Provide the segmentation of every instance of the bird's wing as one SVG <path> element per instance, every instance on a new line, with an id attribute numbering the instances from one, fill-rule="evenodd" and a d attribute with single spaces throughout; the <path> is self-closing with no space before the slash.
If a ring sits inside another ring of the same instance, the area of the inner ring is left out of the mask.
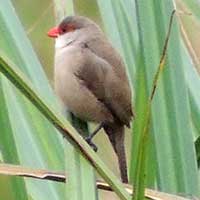
<path id="1" fill-rule="evenodd" d="M 100 57 L 110 64 L 115 74 L 118 78 L 119 79 L 119 83 L 124 83 L 120 85 L 115 85 L 115 83 L 113 83 L 118 89 L 119 90 L 119 94 L 117 95 L 124 94 L 124 96 L 120 98 L 121 102 L 122 103 L 117 103 L 115 106 L 116 107 L 120 104 L 118 109 L 124 109 L 126 116 L 122 117 L 124 122 L 128 122 L 134 114 L 132 110 L 131 94 L 131 90 L 126 72 L 125 65 L 121 56 L 119 53 L 105 37 L 106 36 L 100 35 L 96 35 L 93 39 L 87 42 L 87 45 L 89 49 L 99 57 Z M 117 98 L 115 102 L 118 102 Z"/>
<path id="2" fill-rule="evenodd" d="M 106 38 L 101 35 L 96 37 L 95 37 L 91 40 L 86 43 L 89 49 L 95 54 L 99 57 L 103 59 L 111 65 L 113 69 L 117 76 L 118 76 L 129 86 L 128 80 L 125 68 L 125 65 L 121 56 L 119 53 Z"/>
<path id="3" fill-rule="evenodd" d="M 85 60 L 85 64 L 76 72 L 76 75 L 85 85 L 96 97 L 100 101 L 108 108 L 115 118 L 119 120 L 122 124 L 126 124 L 128 127 L 132 115 L 131 100 L 131 94 L 130 89 L 128 83 L 118 76 L 113 69 L 112 65 L 105 60 L 94 53 L 88 46 L 84 46 L 82 51 L 84 55 Z"/>

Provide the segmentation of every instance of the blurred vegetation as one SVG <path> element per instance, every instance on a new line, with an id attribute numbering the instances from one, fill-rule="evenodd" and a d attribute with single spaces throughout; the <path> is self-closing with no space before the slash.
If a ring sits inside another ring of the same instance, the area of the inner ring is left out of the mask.
<path id="1" fill-rule="evenodd" d="M 53 51 L 54 41 L 49 39 L 46 34 L 50 27 L 54 26 L 55 22 L 53 13 L 54 13 L 53 1 L 47 0 L 41 0 L 43 1 L 37 0 L 32 1 L 22 0 L 13 0 L 13 4 L 24 27 L 28 36 L 32 42 L 33 45 L 41 62 L 44 67 L 46 73 L 50 80 L 52 81 L 53 73 L 53 69 L 54 53 Z"/>
<path id="2" fill-rule="evenodd" d="M 191 87 L 193 87 L 192 83 L 198 87 L 199 86 L 200 62 L 200 44 L 199 40 L 200 26 L 200 19 L 196 8 L 200 8 L 200 3 L 196 0 L 176 0 L 177 5 L 177 9 L 186 12 L 179 15 L 176 20 L 180 28 L 180 33 L 176 25 L 174 34 L 181 35 L 183 39 L 173 37 L 173 41 L 170 45 L 167 70 L 165 69 L 156 100 L 153 105 L 156 112 L 153 113 L 153 122 L 151 128 L 151 134 L 149 140 L 149 148 L 147 163 L 147 187 L 158 188 L 163 191 L 178 192 L 191 191 L 190 180 L 196 172 L 192 171 L 188 175 L 184 174 L 191 166 L 181 165 L 188 162 L 184 160 L 190 153 L 193 157 L 193 152 L 187 152 L 187 148 L 191 145 L 190 141 L 195 141 L 200 135 L 200 130 L 198 125 L 200 105 L 196 100 L 199 96 L 192 93 Z M 127 129 L 126 140 L 127 154 L 129 165 L 131 168 L 131 180 L 135 179 L 135 172 L 137 147 L 139 139 L 139 133 L 142 127 L 142 120 L 144 120 L 144 103 L 147 98 L 147 92 L 151 84 L 152 76 L 159 60 L 162 47 L 169 19 L 171 4 L 165 10 L 165 15 L 161 12 L 166 2 L 159 2 L 155 1 L 150 3 L 143 0 L 139 3 L 146 6 L 138 8 L 136 17 L 135 6 L 127 6 L 132 1 L 122 0 L 117 1 L 113 0 L 104 1 L 98 0 L 74 0 L 75 8 L 75 12 L 81 15 L 88 16 L 100 24 L 114 44 L 121 52 L 126 59 L 130 78 L 134 84 L 137 94 L 135 95 L 136 109 L 137 120 L 134 129 L 136 133 L 131 140 L 131 131 Z M 48 38 L 46 33 L 51 27 L 55 25 L 53 1 L 49 0 L 12 0 L 17 13 L 44 69 L 51 85 L 53 88 L 54 41 Z M 98 154 L 109 167 L 113 171 L 119 176 L 116 160 L 112 149 L 106 136 L 102 131 L 94 140 L 99 148 Z M 181 128 L 179 125 L 180 130 L 179 135 L 175 134 L 174 124 L 178 126 L 179 118 L 174 119 L 173 116 L 180 116 L 180 109 L 175 106 L 173 111 L 171 106 L 175 101 L 181 104 L 183 100 L 187 105 L 187 109 L 182 112 L 184 117 L 187 112 L 192 116 L 193 120 L 184 118 L 181 122 L 187 121 L 189 125 L 184 127 L 192 127 L 193 129 L 187 133 L 181 133 Z M 11 178 L 4 177 L 0 179 L 0 192 L 4 199 L 12 200 L 15 196 L 12 191 Z M 177 80 L 182 81 L 181 76 L 185 76 L 183 94 L 190 93 L 187 97 L 183 97 L 179 96 L 179 100 L 175 99 L 174 88 L 178 89 L 177 83 L 181 87 Z M 101 192 L 102 199 L 116 199 L 114 194 L 106 192 Z M 129 24 L 132 29 L 114 29 Z M 16 177 L 12 183 L 19 182 L 23 185 L 25 183 Z M 175 83 L 170 84 L 175 80 L 167 78 L 175 76 L 176 72 L 179 76 L 176 77 Z M 196 79 L 191 78 L 187 72 L 195 73 Z M 184 67 L 180 69 L 180 75 L 177 69 L 182 61 Z M 199 158 L 199 141 L 196 145 L 198 160 Z M 136 23 L 142 24 L 141 30 L 137 30 Z M 149 17 L 149 22 L 145 17 L 153 15 L 154 10 L 156 18 Z M 181 138 L 183 140 L 180 147 L 176 146 Z M 58 186 L 59 196 L 64 191 Z M 200 193 L 196 191 L 197 184 L 194 189 L 196 195 Z M 110 8 L 112 12 L 104 14 Z M 115 18 L 115 25 L 112 20 L 114 14 Z M 192 17 L 185 13 L 193 13 Z M 130 41 L 126 41 L 128 37 L 133 39 Z M 144 46 L 140 46 L 141 39 Z M 137 20 L 138 14 L 141 21 Z M 200 181 L 200 176 L 195 178 Z M 8 183 L 5 188 L 4 182 Z M 190 138 L 189 142 L 184 140 Z M 119 11 L 118 16 L 115 10 Z M 112 31 L 108 32 L 111 26 Z M 179 63 L 179 56 L 182 60 Z M 166 86 L 167 81 L 171 82 Z M 127 12 L 122 11 L 127 8 Z M 137 73 L 137 78 L 133 78 Z M 177 119 L 177 124 L 173 123 Z M 185 71 L 183 75 L 181 70 Z M 197 167 L 190 165 L 195 169 Z M 161 106 L 166 103 L 165 107 Z"/>

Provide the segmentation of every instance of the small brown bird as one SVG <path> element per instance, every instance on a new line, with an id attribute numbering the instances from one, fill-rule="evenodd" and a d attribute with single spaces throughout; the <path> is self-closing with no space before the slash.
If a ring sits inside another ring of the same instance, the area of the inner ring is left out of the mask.
<path id="1" fill-rule="evenodd" d="M 130 120 L 133 115 L 131 103 L 131 91 L 126 72 L 124 63 L 121 57 L 108 40 L 97 24 L 85 17 L 79 16 L 68 16 L 57 27 L 53 28 L 48 32 L 48 36 L 56 38 L 55 70 L 54 73 L 55 88 L 56 92 L 65 106 L 76 116 L 84 120 L 100 123 L 99 130 L 102 126 L 108 136 L 111 143 L 118 158 L 119 166 L 121 174 L 121 178 L 124 183 L 128 182 L 125 150 L 124 143 L 124 130 L 125 126 L 130 127 Z M 91 139 L 96 133 L 96 130 L 87 141 L 92 144 Z"/>

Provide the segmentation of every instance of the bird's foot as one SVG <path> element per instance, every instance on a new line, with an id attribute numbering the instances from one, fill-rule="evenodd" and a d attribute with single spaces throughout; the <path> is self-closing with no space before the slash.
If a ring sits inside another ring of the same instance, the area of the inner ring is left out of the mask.
<path id="1" fill-rule="evenodd" d="M 96 135 L 103 126 L 104 124 L 104 122 L 102 122 L 94 131 L 94 132 L 89 135 L 89 136 L 85 138 L 86 142 L 90 145 L 95 152 L 97 152 L 98 149 L 96 145 L 92 142 L 92 138 Z"/>
<path id="2" fill-rule="evenodd" d="M 96 153 L 98 149 L 97 147 L 92 141 L 91 137 L 86 137 L 85 140 L 91 147 Z"/>

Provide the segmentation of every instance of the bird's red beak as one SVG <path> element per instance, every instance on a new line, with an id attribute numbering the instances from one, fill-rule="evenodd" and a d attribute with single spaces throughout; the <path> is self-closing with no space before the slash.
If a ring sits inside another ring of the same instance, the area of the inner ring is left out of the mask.
<path id="1" fill-rule="evenodd" d="M 48 34 L 49 37 L 56 38 L 59 36 L 60 30 L 58 27 L 54 27 L 50 29 L 47 34 Z"/>

